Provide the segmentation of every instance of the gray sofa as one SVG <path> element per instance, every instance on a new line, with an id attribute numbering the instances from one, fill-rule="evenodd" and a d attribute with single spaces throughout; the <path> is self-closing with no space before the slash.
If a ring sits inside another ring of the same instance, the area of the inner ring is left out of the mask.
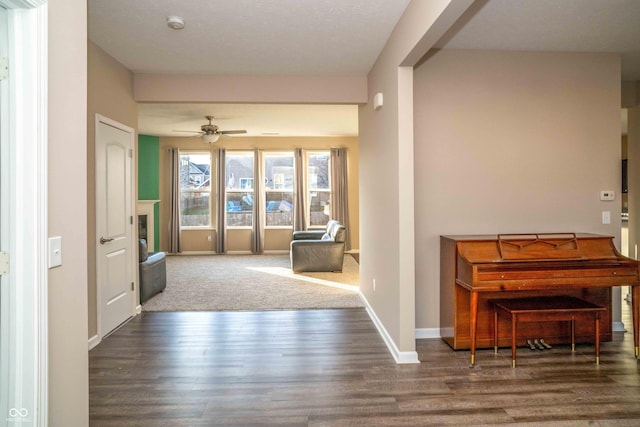
<path id="1" fill-rule="evenodd" d="M 144 303 L 153 296 L 162 291 L 166 288 L 166 256 L 164 252 L 148 253 L 147 243 L 145 239 L 139 239 L 139 275 L 140 297 L 140 304 Z"/>
<path id="2" fill-rule="evenodd" d="M 294 273 L 307 272 L 342 272 L 344 256 L 346 233 L 345 227 L 337 221 L 331 219 L 327 224 L 326 231 L 317 230 L 301 231 L 294 231 L 292 240 L 290 246 L 290 255 L 291 267 Z"/>

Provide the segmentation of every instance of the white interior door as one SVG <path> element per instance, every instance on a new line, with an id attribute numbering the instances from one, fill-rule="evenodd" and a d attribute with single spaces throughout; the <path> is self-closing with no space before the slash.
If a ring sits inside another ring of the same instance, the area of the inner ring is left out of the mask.
<path id="1" fill-rule="evenodd" d="M 133 129 L 97 115 L 96 122 L 96 266 L 99 305 L 98 316 L 99 333 L 102 338 L 135 314 L 134 276 L 132 266 L 133 228 L 132 195 L 132 175 L 131 171 L 134 134 Z"/>

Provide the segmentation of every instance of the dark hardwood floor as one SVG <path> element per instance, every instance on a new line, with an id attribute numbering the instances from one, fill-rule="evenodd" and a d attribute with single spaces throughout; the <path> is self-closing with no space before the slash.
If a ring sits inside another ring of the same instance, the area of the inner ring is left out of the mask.
<path id="1" fill-rule="evenodd" d="M 552 350 L 536 351 L 518 349 L 518 368 L 511 369 L 509 348 L 502 349 L 496 357 L 491 350 L 478 350 L 476 368 L 468 368 L 469 351 L 453 351 L 440 339 L 418 340 L 417 347 L 422 364 L 397 366 L 364 309 L 301 311 L 143 313 L 108 338 L 89 353 L 90 373 L 90 426 L 132 426 L 334 426 L 521 425 L 602 426 L 617 425 L 640 426 L 640 366 L 633 356 L 632 333 L 617 333 L 614 341 L 602 343 L 600 366 L 595 365 L 592 345 L 580 344 L 572 355 L 569 346 L 555 346 Z M 624 325 L 631 326 L 628 309 Z"/>

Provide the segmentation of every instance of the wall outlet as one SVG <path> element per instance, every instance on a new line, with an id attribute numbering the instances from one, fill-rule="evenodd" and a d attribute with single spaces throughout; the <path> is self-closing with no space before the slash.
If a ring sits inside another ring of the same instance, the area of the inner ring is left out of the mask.
<path id="1" fill-rule="evenodd" d="M 600 191 L 600 200 L 603 201 L 611 201 L 615 200 L 615 191 L 611 190 Z"/>
<path id="2" fill-rule="evenodd" d="M 207 241 L 210 242 L 212 241 L 212 236 L 210 235 L 207 236 Z"/>

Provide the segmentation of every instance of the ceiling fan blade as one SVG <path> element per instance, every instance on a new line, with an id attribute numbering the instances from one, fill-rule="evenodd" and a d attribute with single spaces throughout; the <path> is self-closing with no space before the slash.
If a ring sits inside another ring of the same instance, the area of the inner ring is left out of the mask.
<path id="1" fill-rule="evenodd" d="M 183 130 L 172 130 L 172 132 L 181 132 L 196 133 L 200 134 L 204 132 L 199 131 Z"/>
<path id="2" fill-rule="evenodd" d="M 225 135 L 234 134 L 244 134 L 248 132 L 245 130 L 226 130 L 224 131 L 219 131 L 218 133 Z"/>

